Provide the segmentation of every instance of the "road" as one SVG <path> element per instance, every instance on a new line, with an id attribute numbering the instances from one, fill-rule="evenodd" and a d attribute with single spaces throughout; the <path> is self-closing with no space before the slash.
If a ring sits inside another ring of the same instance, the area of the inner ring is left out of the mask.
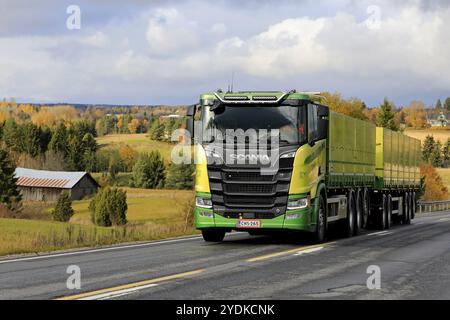
<path id="1" fill-rule="evenodd" d="M 250 236 L 245 233 L 233 233 L 226 237 L 223 243 L 206 243 L 197 236 L 188 238 L 90 250 L 69 252 L 42 256 L 29 256 L 0 261 L 0 299 L 233 299 L 440 299 L 450 299 L 450 211 L 419 216 L 408 226 L 394 226 L 388 231 L 380 232 L 369 230 L 360 236 L 347 239 L 334 238 L 322 245 L 311 245 L 302 239 L 296 243 L 278 237 Z M 66 269 L 72 265 L 79 266 L 81 274 L 81 289 L 67 289 L 66 282 L 69 276 Z M 367 268 L 374 265 L 380 268 L 380 289 L 368 289 L 366 282 L 369 276 Z"/>

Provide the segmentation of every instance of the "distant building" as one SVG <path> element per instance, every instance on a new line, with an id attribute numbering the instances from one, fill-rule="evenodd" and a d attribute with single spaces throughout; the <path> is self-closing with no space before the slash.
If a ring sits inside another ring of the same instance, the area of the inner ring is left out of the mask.
<path id="1" fill-rule="evenodd" d="M 79 200 L 88 195 L 94 194 L 99 187 L 98 183 L 94 180 L 90 174 L 86 172 L 73 172 L 51 171 L 38 170 L 22 168 L 16 168 L 15 175 L 18 180 L 17 184 L 24 200 L 43 201 L 56 201 L 62 191 L 68 191 L 72 200 Z"/>
<path id="2" fill-rule="evenodd" d="M 166 119 L 177 119 L 182 118 L 182 116 L 177 114 L 171 114 L 169 115 L 161 116 L 161 118 Z"/>
<path id="3" fill-rule="evenodd" d="M 447 127 L 449 124 L 449 122 L 443 112 L 442 111 L 438 117 L 433 119 L 433 118 L 427 120 L 428 125 L 429 125 L 432 127 Z"/>

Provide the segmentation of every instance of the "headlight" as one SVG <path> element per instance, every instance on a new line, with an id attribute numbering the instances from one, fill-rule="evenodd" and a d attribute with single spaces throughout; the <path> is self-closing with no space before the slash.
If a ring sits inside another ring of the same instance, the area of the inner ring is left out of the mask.
<path id="1" fill-rule="evenodd" d="M 197 207 L 208 208 L 212 208 L 212 203 L 211 199 L 202 198 L 200 197 L 196 197 L 196 205 Z"/>
<path id="2" fill-rule="evenodd" d="M 294 152 L 289 152 L 281 155 L 280 157 L 281 159 L 290 158 L 294 158 L 296 154 L 296 151 L 292 151 Z"/>
<path id="3" fill-rule="evenodd" d="M 289 199 L 288 202 L 287 209 L 290 210 L 302 209 L 308 207 L 309 203 L 308 198 L 302 198 L 300 199 Z"/>

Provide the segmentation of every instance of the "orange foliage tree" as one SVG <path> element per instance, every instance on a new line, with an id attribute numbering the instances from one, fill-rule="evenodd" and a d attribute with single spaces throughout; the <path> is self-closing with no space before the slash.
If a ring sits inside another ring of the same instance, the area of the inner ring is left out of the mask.
<path id="1" fill-rule="evenodd" d="M 428 163 L 421 164 L 421 175 L 424 179 L 425 188 L 423 196 L 424 200 L 429 201 L 448 200 L 449 196 L 447 188 L 444 186 L 443 182 L 436 169 L 432 165 Z"/>
<path id="2" fill-rule="evenodd" d="M 417 129 L 425 128 L 426 124 L 427 124 L 426 119 L 425 104 L 421 101 L 413 101 L 409 106 L 403 109 L 403 111 L 405 115 L 405 123 L 407 127 L 409 127 Z"/>
<path id="3" fill-rule="evenodd" d="M 358 119 L 367 120 L 367 117 L 365 113 L 365 106 L 362 100 L 356 98 L 344 99 L 340 93 L 331 93 L 325 92 L 321 94 L 326 98 L 326 103 L 330 108 L 332 110 L 336 112 L 344 114 Z"/>

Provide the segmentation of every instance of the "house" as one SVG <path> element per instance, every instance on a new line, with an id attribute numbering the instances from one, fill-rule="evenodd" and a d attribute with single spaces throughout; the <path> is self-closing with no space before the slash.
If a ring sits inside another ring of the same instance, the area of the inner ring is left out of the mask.
<path id="1" fill-rule="evenodd" d="M 439 116 L 437 118 L 433 119 L 428 119 L 427 122 L 431 127 L 447 127 L 449 124 L 449 122 L 443 112 L 441 112 Z"/>
<path id="2" fill-rule="evenodd" d="M 15 171 L 15 175 L 18 180 L 17 184 L 24 200 L 43 201 L 56 201 L 62 191 L 68 191 L 72 200 L 79 200 L 88 195 L 94 194 L 99 187 L 98 183 L 94 180 L 90 174 L 86 172 L 74 172 L 52 171 L 38 170 L 23 168 L 17 168 Z"/>

